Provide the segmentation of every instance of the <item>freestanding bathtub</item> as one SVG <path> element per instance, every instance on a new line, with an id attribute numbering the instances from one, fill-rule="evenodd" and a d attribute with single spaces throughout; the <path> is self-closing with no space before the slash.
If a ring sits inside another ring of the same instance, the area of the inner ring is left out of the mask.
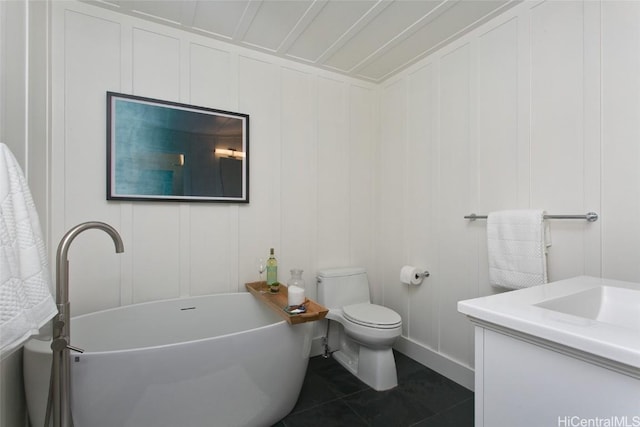
<path id="1" fill-rule="evenodd" d="M 291 411 L 297 400 L 304 378 L 311 346 L 311 324 L 290 325 L 248 293 L 234 293 L 168 300 L 126 306 L 75 317 L 71 321 L 71 344 L 86 351 L 81 354 L 71 352 L 71 397 L 72 415 L 75 427 L 191 427 L 271 426 Z M 34 427 L 44 426 L 51 360 L 50 342 L 32 339 L 25 345 L 24 358 L 25 385 L 29 415 Z"/>

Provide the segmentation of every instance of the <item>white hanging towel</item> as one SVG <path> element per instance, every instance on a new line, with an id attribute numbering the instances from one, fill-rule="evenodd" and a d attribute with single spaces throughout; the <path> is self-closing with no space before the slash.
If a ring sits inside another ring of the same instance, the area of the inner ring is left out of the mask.
<path id="1" fill-rule="evenodd" d="M 550 245 L 549 240 L 549 231 L 544 218 L 545 212 L 541 210 L 509 210 L 490 213 L 487 219 L 487 228 L 489 271 L 490 284 L 510 289 L 519 289 L 547 283 L 547 264 L 546 259 L 547 249 Z"/>
<path id="2" fill-rule="evenodd" d="M 50 320 L 58 311 L 51 293 L 50 285 L 51 281 L 45 246 L 36 209 L 22 170 L 8 147 L 0 142 L 0 355 L 5 356 L 20 346 Z"/>

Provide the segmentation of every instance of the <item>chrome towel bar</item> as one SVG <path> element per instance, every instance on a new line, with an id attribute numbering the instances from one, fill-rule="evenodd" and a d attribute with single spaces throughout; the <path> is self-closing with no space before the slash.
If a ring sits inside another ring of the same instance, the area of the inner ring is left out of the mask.
<path id="1" fill-rule="evenodd" d="M 544 215 L 544 219 L 583 219 L 589 222 L 593 222 L 597 221 L 599 217 L 597 213 L 593 212 L 589 212 L 584 215 Z M 464 216 L 465 219 L 469 219 L 470 221 L 474 221 L 477 219 L 487 219 L 488 215 L 477 215 L 474 213 L 469 214 L 471 215 Z"/>

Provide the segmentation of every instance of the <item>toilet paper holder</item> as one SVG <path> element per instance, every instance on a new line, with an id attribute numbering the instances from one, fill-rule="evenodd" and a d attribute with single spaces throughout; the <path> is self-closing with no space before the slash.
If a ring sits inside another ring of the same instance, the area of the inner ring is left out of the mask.
<path id="1" fill-rule="evenodd" d="M 405 284 L 412 285 L 418 285 L 422 283 L 423 279 L 430 276 L 430 272 L 424 269 L 414 267 L 412 266 L 406 265 L 402 267 L 400 274 L 400 281 Z"/>

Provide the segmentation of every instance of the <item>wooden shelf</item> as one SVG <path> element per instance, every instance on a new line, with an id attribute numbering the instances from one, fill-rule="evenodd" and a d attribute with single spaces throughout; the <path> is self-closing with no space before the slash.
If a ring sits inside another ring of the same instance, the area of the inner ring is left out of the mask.
<path id="1" fill-rule="evenodd" d="M 291 324 L 297 324 L 312 321 L 320 320 L 324 318 L 328 312 L 328 309 L 312 300 L 307 298 L 306 309 L 306 313 L 296 314 L 289 314 L 284 310 L 288 305 L 288 290 L 286 286 L 280 285 L 278 293 L 273 294 L 269 292 L 266 282 L 253 282 L 245 284 L 247 290 L 277 313 L 281 317 Z"/>

